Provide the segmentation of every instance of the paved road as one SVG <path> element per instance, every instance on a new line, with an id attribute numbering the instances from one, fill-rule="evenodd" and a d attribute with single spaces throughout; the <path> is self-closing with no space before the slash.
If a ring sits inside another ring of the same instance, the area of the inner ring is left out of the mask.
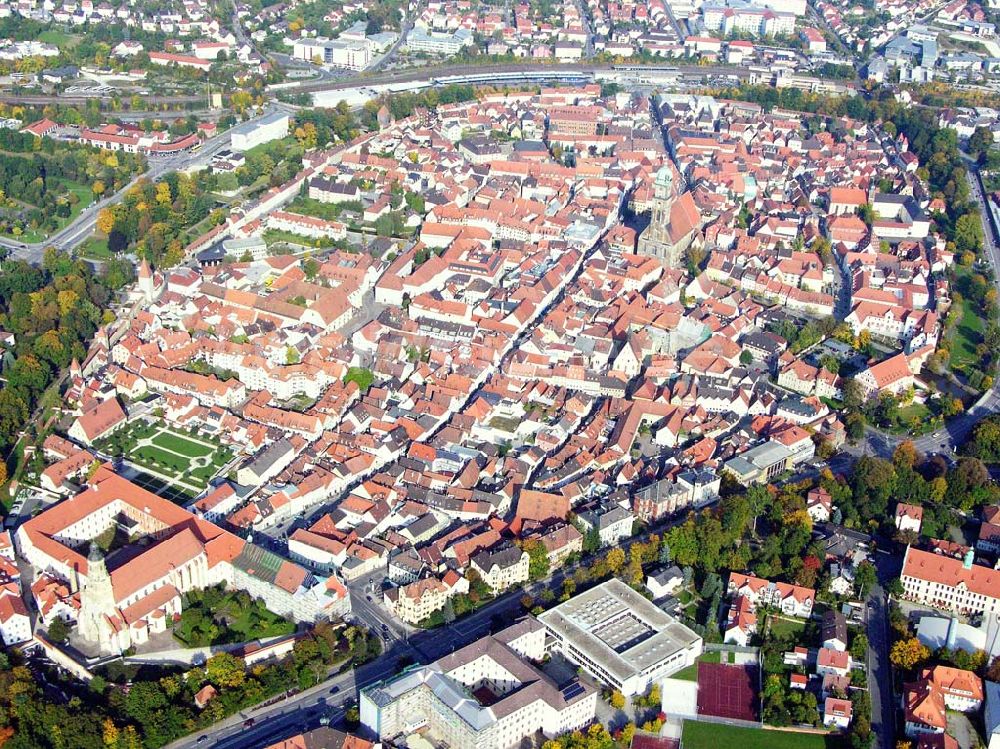
<path id="1" fill-rule="evenodd" d="M 898 562 L 892 555 L 876 552 L 874 556 L 879 580 L 869 593 L 866 611 L 866 630 L 869 641 L 867 657 L 869 691 L 872 711 L 872 729 L 876 736 L 876 749 L 893 749 L 896 725 L 895 714 L 896 701 L 893 694 L 893 686 L 889 656 L 890 631 L 888 617 L 888 601 L 883 585 L 899 573 Z"/>
<path id="2" fill-rule="evenodd" d="M 160 157 L 150 156 L 148 170 L 135 178 L 116 193 L 85 208 L 71 223 L 41 243 L 22 243 L 6 238 L 0 238 L 0 248 L 8 248 L 10 257 L 25 260 L 34 264 L 40 264 L 46 248 L 53 247 L 65 251 L 73 250 L 93 233 L 99 211 L 120 201 L 128 191 L 142 180 L 155 181 L 171 171 L 183 170 L 193 166 L 207 164 L 216 153 L 230 145 L 232 132 L 252 127 L 255 121 L 285 106 L 273 102 L 258 116 L 204 142 L 202 148 L 195 152 L 188 152 Z"/>
<path id="3" fill-rule="evenodd" d="M 415 21 L 420 15 L 422 11 L 422 3 L 416 3 L 413 8 L 406 13 L 398 38 L 392 46 L 380 59 L 376 61 L 366 69 L 366 73 L 372 73 L 380 71 L 388 64 L 394 60 L 399 50 L 406 42 L 408 35 L 413 28 Z"/>

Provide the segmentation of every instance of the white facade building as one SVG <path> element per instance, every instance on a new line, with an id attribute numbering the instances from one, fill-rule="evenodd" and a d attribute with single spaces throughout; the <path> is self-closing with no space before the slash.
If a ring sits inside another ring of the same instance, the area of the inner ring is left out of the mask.
<path id="1" fill-rule="evenodd" d="M 511 749 L 539 731 L 550 738 L 588 725 L 595 717 L 598 692 L 593 686 L 579 679 L 561 688 L 528 661 L 541 661 L 545 653 L 545 628 L 532 618 L 528 618 L 494 635 L 481 639 L 432 664 L 411 669 L 385 682 L 363 689 L 360 696 L 361 723 L 373 736 L 385 741 L 423 730 L 437 741 L 454 749 Z"/>
<path id="2" fill-rule="evenodd" d="M 538 619 L 545 627 L 551 639 L 553 649 L 598 679 L 627 695 L 642 694 L 654 683 L 694 663 L 703 650 L 702 638 L 664 612 L 620 580 L 611 579 L 539 615 Z"/>
<path id="3" fill-rule="evenodd" d="M 290 119 L 288 114 L 281 112 L 275 112 L 261 119 L 248 128 L 235 128 L 231 136 L 231 146 L 234 151 L 247 151 L 258 145 L 288 136 Z"/>

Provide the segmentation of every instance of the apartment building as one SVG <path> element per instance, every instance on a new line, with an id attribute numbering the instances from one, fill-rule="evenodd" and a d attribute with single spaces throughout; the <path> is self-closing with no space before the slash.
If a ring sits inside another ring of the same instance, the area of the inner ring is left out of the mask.
<path id="1" fill-rule="evenodd" d="M 811 616 L 815 600 L 816 590 L 788 583 L 774 582 L 742 573 L 730 572 L 727 587 L 728 594 L 732 596 L 740 595 L 746 596 L 754 606 L 765 605 L 778 608 L 787 615 L 805 618 Z"/>

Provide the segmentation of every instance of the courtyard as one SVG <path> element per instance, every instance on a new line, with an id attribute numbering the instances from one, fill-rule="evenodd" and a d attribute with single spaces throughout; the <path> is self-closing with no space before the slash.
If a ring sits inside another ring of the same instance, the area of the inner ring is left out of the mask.
<path id="1" fill-rule="evenodd" d="M 104 452 L 123 460 L 128 478 L 144 488 L 174 501 L 183 503 L 199 495 L 233 458 L 233 451 L 211 436 L 174 427 L 142 421 L 137 421 L 101 442 L 97 447 Z"/>

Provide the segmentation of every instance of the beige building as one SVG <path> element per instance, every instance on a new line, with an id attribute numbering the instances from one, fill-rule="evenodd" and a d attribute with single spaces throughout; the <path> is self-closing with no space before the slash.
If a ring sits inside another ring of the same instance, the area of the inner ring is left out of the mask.
<path id="1" fill-rule="evenodd" d="M 71 593 L 80 593 L 78 621 L 80 635 L 106 653 L 117 653 L 147 641 L 150 635 L 165 631 L 181 611 L 183 594 L 217 584 L 246 592 L 262 601 L 269 610 L 298 621 L 309 622 L 341 616 L 350 611 L 349 593 L 337 577 L 317 578 L 300 566 L 252 544 L 101 467 L 93 477 L 89 489 L 50 508 L 18 527 L 16 542 L 20 558 L 54 580 L 63 581 Z M 92 542 L 111 528 L 125 533 L 132 540 L 128 548 L 116 550 L 105 559 Z"/>
<path id="2" fill-rule="evenodd" d="M 539 615 L 538 620 L 545 627 L 550 650 L 555 650 L 596 678 L 626 695 L 642 694 L 653 684 L 694 663 L 703 650 L 702 638 L 618 579 L 613 578 Z"/>
<path id="3" fill-rule="evenodd" d="M 529 554 L 510 543 L 493 549 L 480 552 L 471 558 L 471 566 L 489 586 L 494 593 L 502 591 L 520 583 L 527 582 L 529 578 Z"/>
<path id="4" fill-rule="evenodd" d="M 424 620 L 435 612 L 445 607 L 449 599 L 456 594 L 469 592 L 468 581 L 451 570 L 443 580 L 433 577 L 419 580 L 387 591 L 384 598 L 386 606 L 390 612 L 405 622 L 415 625 Z"/>

